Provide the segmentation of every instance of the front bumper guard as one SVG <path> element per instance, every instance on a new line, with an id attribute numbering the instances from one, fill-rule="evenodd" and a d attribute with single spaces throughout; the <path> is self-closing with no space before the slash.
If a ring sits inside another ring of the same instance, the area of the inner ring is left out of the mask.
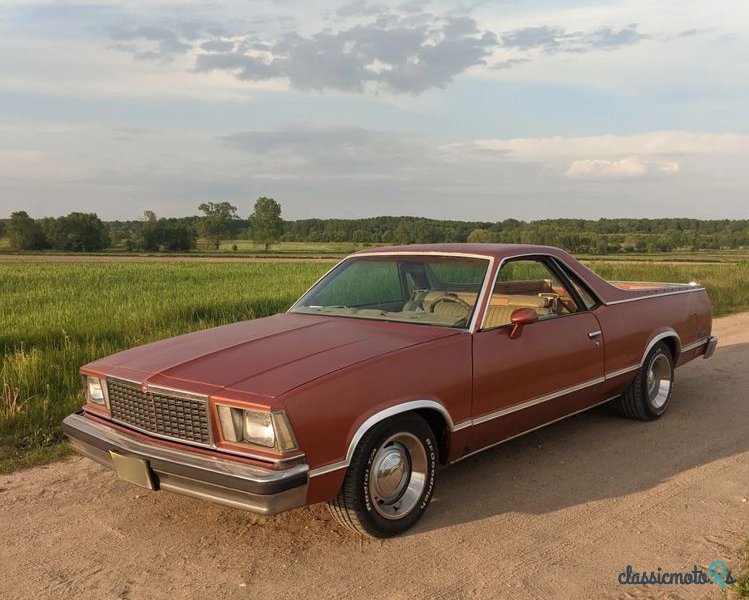
<path id="1" fill-rule="evenodd" d="M 215 456 L 208 456 L 189 451 L 172 448 L 165 445 L 136 438 L 88 418 L 80 411 L 65 418 L 62 424 L 63 432 L 70 438 L 71 444 L 78 453 L 101 464 L 109 469 L 115 470 L 109 451 L 146 460 L 153 477 L 155 489 L 161 489 L 266 515 L 271 515 L 302 506 L 306 503 L 309 474 L 308 464 L 296 465 L 284 470 L 273 470 Z"/>

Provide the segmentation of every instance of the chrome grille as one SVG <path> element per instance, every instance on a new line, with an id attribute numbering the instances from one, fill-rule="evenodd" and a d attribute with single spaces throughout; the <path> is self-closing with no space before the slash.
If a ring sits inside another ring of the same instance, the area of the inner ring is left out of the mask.
<path id="1" fill-rule="evenodd" d="M 110 407 L 113 420 L 154 435 L 177 439 L 203 445 L 210 445 L 210 430 L 206 398 L 157 390 L 144 393 L 138 384 L 108 378 L 107 383 Z"/>

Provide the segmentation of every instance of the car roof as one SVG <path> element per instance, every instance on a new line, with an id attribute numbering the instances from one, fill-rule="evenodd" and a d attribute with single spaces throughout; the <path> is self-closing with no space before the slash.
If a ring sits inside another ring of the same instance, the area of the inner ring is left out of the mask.
<path id="1" fill-rule="evenodd" d="M 425 244 L 389 246 L 362 249 L 354 254 L 396 254 L 400 253 L 407 254 L 421 253 L 430 254 L 468 254 L 500 259 L 512 256 L 527 254 L 545 254 L 557 256 L 568 254 L 563 251 L 550 246 L 519 244 L 469 243 L 445 243 L 443 244 Z"/>

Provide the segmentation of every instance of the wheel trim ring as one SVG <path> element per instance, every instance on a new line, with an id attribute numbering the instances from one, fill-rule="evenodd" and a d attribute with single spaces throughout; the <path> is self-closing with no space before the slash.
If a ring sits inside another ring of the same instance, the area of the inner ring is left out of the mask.
<path id="1" fill-rule="evenodd" d="M 657 354 L 650 362 L 646 375 L 646 388 L 649 401 L 652 407 L 658 410 L 662 409 L 665 405 L 669 396 L 672 384 L 672 370 L 671 365 L 667 357 L 662 354 Z"/>
<path id="2" fill-rule="evenodd" d="M 426 486 L 428 465 L 426 449 L 420 439 L 411 433 L 401 432 L 389 437 L 377 450 L 370 467 L 368 492 L 375 511 L 381 516 L 391 521 L 401 519 L 412 512 L 417 505 Z M 400 452 L 404 459 L 402 478 L 393 486 L 393 472 L 385 467 L 392 466 L 393 452 Z M 381 477 L 383 473 L 387 479 L 383 481 Z"/>

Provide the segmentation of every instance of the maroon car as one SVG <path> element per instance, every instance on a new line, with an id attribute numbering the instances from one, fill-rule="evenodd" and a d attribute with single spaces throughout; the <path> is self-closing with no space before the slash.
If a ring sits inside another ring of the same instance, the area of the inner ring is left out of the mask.
<path id="1" fill-rule="evenodd" d="M 710 357 L 718 341 L 711 334 L 711 311 L 706 289 L 696 284 L 606 282 L 562 250 L 540 246 L 479 244 L 393 247 L 355 253 L 329 271 L 284 314 L 195 332 L 121 352 L 83 366 L 86 406 L 64 419 L 63 428 L 77 451 L 116 471 L 119 477 L 152 490 L 164 489 L 269 515 L 325 500 L 342 525 L 379 537 L 396 535 L 414 525 L 430 503 L 439 465 L 448 465 L 514 437 L 613 399 L 627 417 L 650 421 L 664 415 L 672 398 L 674 368 L 699 356 Z"/>

